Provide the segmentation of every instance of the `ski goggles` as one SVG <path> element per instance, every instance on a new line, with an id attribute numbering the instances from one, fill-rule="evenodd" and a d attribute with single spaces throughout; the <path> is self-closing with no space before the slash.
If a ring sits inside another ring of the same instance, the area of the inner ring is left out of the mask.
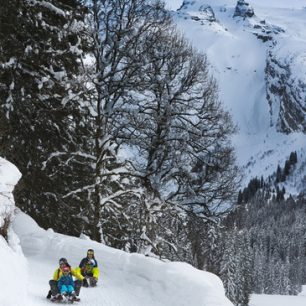
<path id="1" fill-rule="evenodd" d="M 88 254 L 86 255 L 94 255 L 94 252 L 90 251 L 86 253 Z"/>

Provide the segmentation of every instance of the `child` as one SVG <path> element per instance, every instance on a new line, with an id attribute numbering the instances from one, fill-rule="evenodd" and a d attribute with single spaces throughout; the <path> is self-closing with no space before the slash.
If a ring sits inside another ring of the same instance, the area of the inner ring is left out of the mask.
<path id="1" fill-rule="evenodd" d="M 75 299 L 76 298 L 74 286 L 74 282 L 72 276 L 70 272 L 70 268 L 68 266 L 64 266 L 62 269 L 62 276 L 59 278 L 58 283 L 58 287 L 59 291 L 65 301 L 67 295 L 70 296 Z"/>

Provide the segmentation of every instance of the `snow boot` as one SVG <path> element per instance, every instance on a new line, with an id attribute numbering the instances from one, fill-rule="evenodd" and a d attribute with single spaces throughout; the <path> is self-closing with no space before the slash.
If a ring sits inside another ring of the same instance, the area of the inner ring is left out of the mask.
<path id="1" fill-rule="evenodd" d="M 56 296 L 51 296 L 50 301 L 54 302 L 57 301 L 62 301 L 63 299 L 61 295 L 59 294 L 54 295 Z"/>
<path id="2" fill-rule="evenodd" d="M 89 279 L 89 283 L 91 287 L 93 287 L 97 286 L 97 279 L 93 277 L 90 277 Z"/>
<path id="3" fill-rule="evenodd" d="M 69 297 L 69 301 L 73 301 L 72 302 L 76 301 L 80 301 L 80 298 L 77 297 L 75 293 L 71 293 L 71 295 Z"/>

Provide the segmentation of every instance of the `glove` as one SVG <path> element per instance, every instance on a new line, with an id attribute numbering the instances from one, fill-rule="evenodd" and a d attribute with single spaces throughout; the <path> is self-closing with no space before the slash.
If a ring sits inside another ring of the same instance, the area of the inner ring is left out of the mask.
<path id="1" fill-rule="evenodd" d="M 84 278 L 83 281 L 83 286 L 85 287 L 89 287 L 89 286 L 88 282 L 86 278 Z"/>

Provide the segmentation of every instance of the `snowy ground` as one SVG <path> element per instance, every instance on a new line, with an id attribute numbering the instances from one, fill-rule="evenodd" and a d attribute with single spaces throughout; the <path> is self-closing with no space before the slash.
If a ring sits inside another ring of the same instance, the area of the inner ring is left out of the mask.
<path id="1" fill-rule="evenodd" d="M 11 291 L 0 291 L 0 306 L 17 306 L 21 305 L 34 306 L 50 305 L 51 304 L 45 297 L 48 290 L 48 282 L 57 266 L 57 262 L 60 257 L 67 257 L 72 266 L 76 266 L 89 248 L 94 248 L 101 270 L 101 279 L 98 288 L 82 288 L 80 305 L 87 306 L 180 306 L 233 306 L 224 296 L 222 285 L 220 281 L 215 275 L 194 269 L 189 265 L 182 263 L 164 263 L 156 259 L 148 258 L 138 254 L 130 254 L 101 245 L 86 238 L 82 239 L 54 233 L 51 229 L 46 231 L 38 227 L 33 219 L 20 212 L 14 222 L 14 230 L 21 239 L 21 245 L 28 264 L 28 277 L 23 276 L 22 281 L 26 281 L 27 297 L 18 304 L 17 302 L 1 304 L 4 300 L 2 295 Z M 266 295 L 252 295 L 250 306 L 306 306 L 306 291 L 304 286 L 304 291 L 298 296 Z"/>
<path id="2" fill-rule="evenodd" d="M 66 257 L 71 266 L 77 267 L 89 248 L 95 249 L 95 256 L 98 261 L 100 270 L 100 279 L 97 288 L 82 288 L 80 305 L 89 306 L 198 306 L 233 306 L 225 296 L 222 282 L 216 275 L 195 269 L 190 264 L 174 262 L 164 262 L 138 254 L 129 254 L 90 240 L 84 234 L 81 238 L 71 237 L 56 233 L 52 229 L 44 230 L 30 217 L 16 209 L 12 193 L 14 186 L 20 178 L 20 173 L 16 167 L 4 159 L 0 158 L 0 208 L 0 226 L 9 213 L 15 211 L 15 215 L 10 216 L 12 222 L 8 232 L 7 242 L 0 234 L 0 306 L 33 306 L 52 305 L 46 298 L 49 288 L 48 283 L 58 265 L 59 258 Z"/>
<path id="3" fill-rule="evenodd" d="M 149 258 L 139 254 L 130 254 L 104 246 L 85 238 L 83 239 L 58 234 L 50 229 L 46 231 L 38 227 L 34 220 L 20 212 L 15 219 L 13 228 L 20 240 L 23 252 L 28 262 L 28 277 L 21 276 L 27 284 L 26 287 L 28 292 L 27 301 L 20 304 L 30 306 L 51 305 L 46 296 L 48 289 L 48 282 L 57 266 L 59 258 L 66 257 L 72 266 L 77 266 L 89 247 L 93 248 L 100 267 L 101 279 L 97 288 L 82 288 L 81 295 L 81 305 L 88 306 L 102 305 L 107 306 L 233 306 L 225 297 L 222 283 L 219 278 L 212 274 L 198 270 L 185 263 L 165 263 L 157 259 Z M 0 306 L 17 306 L 16 302 L 1 304 L 6 293 L 0 291 Z M 3 258 L 0 252 L 0 262 L 7 262 L 7 258 Z"/>
<path id="4" fill-rule="evenodd" d="M 274 295 L 253 295 L 250 302 L 249 306 L 273 306 L 271 305 L 280 306 L 305 306 L 306 304 L 306 286 L 303 286 L 303 290 L 301 294 L 298 296 L 294 296 Z"/>

